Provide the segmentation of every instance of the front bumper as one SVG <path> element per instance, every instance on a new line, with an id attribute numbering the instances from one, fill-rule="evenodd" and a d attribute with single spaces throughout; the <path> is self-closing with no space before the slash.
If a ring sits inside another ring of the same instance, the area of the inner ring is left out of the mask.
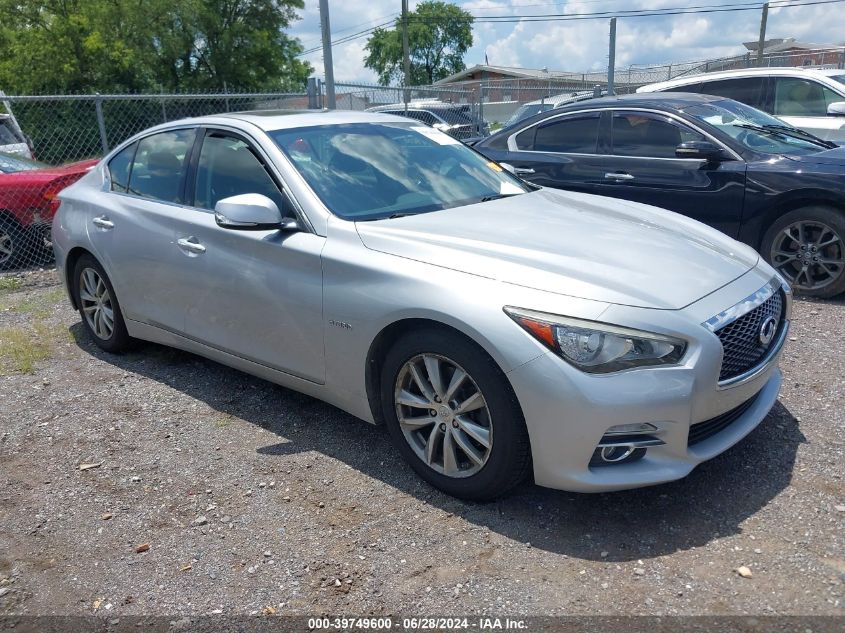
<path id="1" fill-rule="evenodd" d="M 690 473 L 695 466 L 720 454 L 741 440 L 763 420 L 776 402 L 782 379 L 778 366 L 782 345 L 764 361 L 751 378 L 729 388 L 719 388 L 717 381 L 722 354 L 720 341 L 702 327 L 699 340 L 692 340 L 684 365 L 670 367 L 646 368 L 605 375 L 589 375 L 576 370 L 553 353 L 548 353 L 510 372 L 508 376 L 522 407 L 531 442 L 535 481 L 538 485 L 577 492 L 600 492 L 648 486 L 680 479 Z M 620 464 L 598 464 L 594 455 L 606 432 L 613 426 L 644 423 L 654 425 L 659 430 L 654 434 L 663 444 L 648 447 L 641 459 Z M 690 442 L 690 426 L 715 419 L 738 408 L 742 411 L 714 433 L 699 441 Z M 722 305 L 732 305 L 731 296 L 744 296 L 744 285 L 717 293 L 729 297 Z M 700 324 L 700 314 L 694 309 L 682 311 Z M 700 308 L 706 312 L 715 304 L 711 296 Z M 608 322 L 624 322 L 618 314 Z M 680 315 L 665 314 L 669 322 Z M 758 280 L 752 278 L 748 283 L 759 286 Z"/>

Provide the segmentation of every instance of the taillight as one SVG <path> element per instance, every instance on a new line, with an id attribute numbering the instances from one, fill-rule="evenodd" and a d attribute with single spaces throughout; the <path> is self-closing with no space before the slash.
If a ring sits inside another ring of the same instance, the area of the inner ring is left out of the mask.
<path id="1" fill-rule="evenodd" d="M 75 174 L 70 176 L 66 176 L 57 179 L 49 184 L 42 193 L 42 198 L 45 203 L 45 219 L 51 219 L 61 204 L 61 200 L 57 197 L 60 192 L 80 178 L 84 174 Z"/>

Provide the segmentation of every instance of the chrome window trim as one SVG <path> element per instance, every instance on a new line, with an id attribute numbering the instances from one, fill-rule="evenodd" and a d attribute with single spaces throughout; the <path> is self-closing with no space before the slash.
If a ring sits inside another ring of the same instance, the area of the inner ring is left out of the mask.
<path id="1" fill-rule="evenodd" d="M 564 112 L 521 129 L 510 135 L 507 141 L 508 151 L 535 154 L 557 154 L 579 156 L 596 156 L 612 158 L 629 158 L 651 160 L 671 160 L 676 161 L 681 160 L 703 162 L 703 159 L 632 156 L 598 153 L 600 152 L 586 154 L 580 153 L 556 152 L 542 152 L 534 150 L 522 150 L 517 148 L 515 138 L 519 134 L 529 129 L 566 116 L 596 112 L 616 112 L 620 111 L 652 113 L 668 117 L 680 124 L 690 128 L 701 134 L 719 147 L 725 150 L 736 160 L 743 160 L 740 155 L 721 141 L 705 130 L 673 113 L 661 110 L 633 106 L 623 107 L 614 106 L 605 108 L 589 108 L 581 110 Z"/>

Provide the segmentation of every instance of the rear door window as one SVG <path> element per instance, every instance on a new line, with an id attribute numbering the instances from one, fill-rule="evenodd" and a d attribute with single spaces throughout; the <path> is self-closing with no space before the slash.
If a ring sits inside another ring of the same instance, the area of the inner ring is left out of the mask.
<path id="1" fill-rule="evenodd" d="M 141 139 L 138 143 L 129 178 L 129 192 L 139 196 L 172 203 L 182 203 L 182 185 L 191 149 L 192 149 L 196 133 L 195 129 L 184 129 L 158 133 Z"/>
<path id="2" fill-rule="evenodd" d="M 697 92 L 733 99 L 756 108 L 762 108 L 763 102 L 763 95 L 764 77 L 746 77 L 702 82 Z"/>
<path id="3" fill-rule="evenodd" d="M 533 151 L 564 153 L 578 153 L 591 154 L 596 153 L 596 148 L 600 115 L 599 111 L 559 118 L 547 123 L 537 126 L 533 142 Z"/>

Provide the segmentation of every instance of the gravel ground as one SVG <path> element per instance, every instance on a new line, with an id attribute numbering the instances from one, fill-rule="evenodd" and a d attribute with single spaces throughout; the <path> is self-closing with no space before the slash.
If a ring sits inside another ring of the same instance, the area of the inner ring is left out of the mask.
<path id="1" fill-rule="evenodd" d="M 600 495 L 579 495 L 525 485 L 509 498 L 487 504 L 470 504 L 442 495 L 419 480 L 392 450 L 385 432 L 312 399 L 186 353 L 148 344 L 124 356 L 105 355 L 88 340 L 50 270 L 22 275 L 19 283 L 0 276 L 0 538 L 0 614 L 251 614 L 270 608 L 283 614 L 812 614 L 845 615 L 845 492 L 843 451 L 845 424 L 845 302 L 796 301 L 793 333 L 782 364 L 786 375 L 780 403 L 746 440 L 681 481 L 648 489 Z M 746 566 L 753 577 L 740 577 L 738 567 Z"/>

